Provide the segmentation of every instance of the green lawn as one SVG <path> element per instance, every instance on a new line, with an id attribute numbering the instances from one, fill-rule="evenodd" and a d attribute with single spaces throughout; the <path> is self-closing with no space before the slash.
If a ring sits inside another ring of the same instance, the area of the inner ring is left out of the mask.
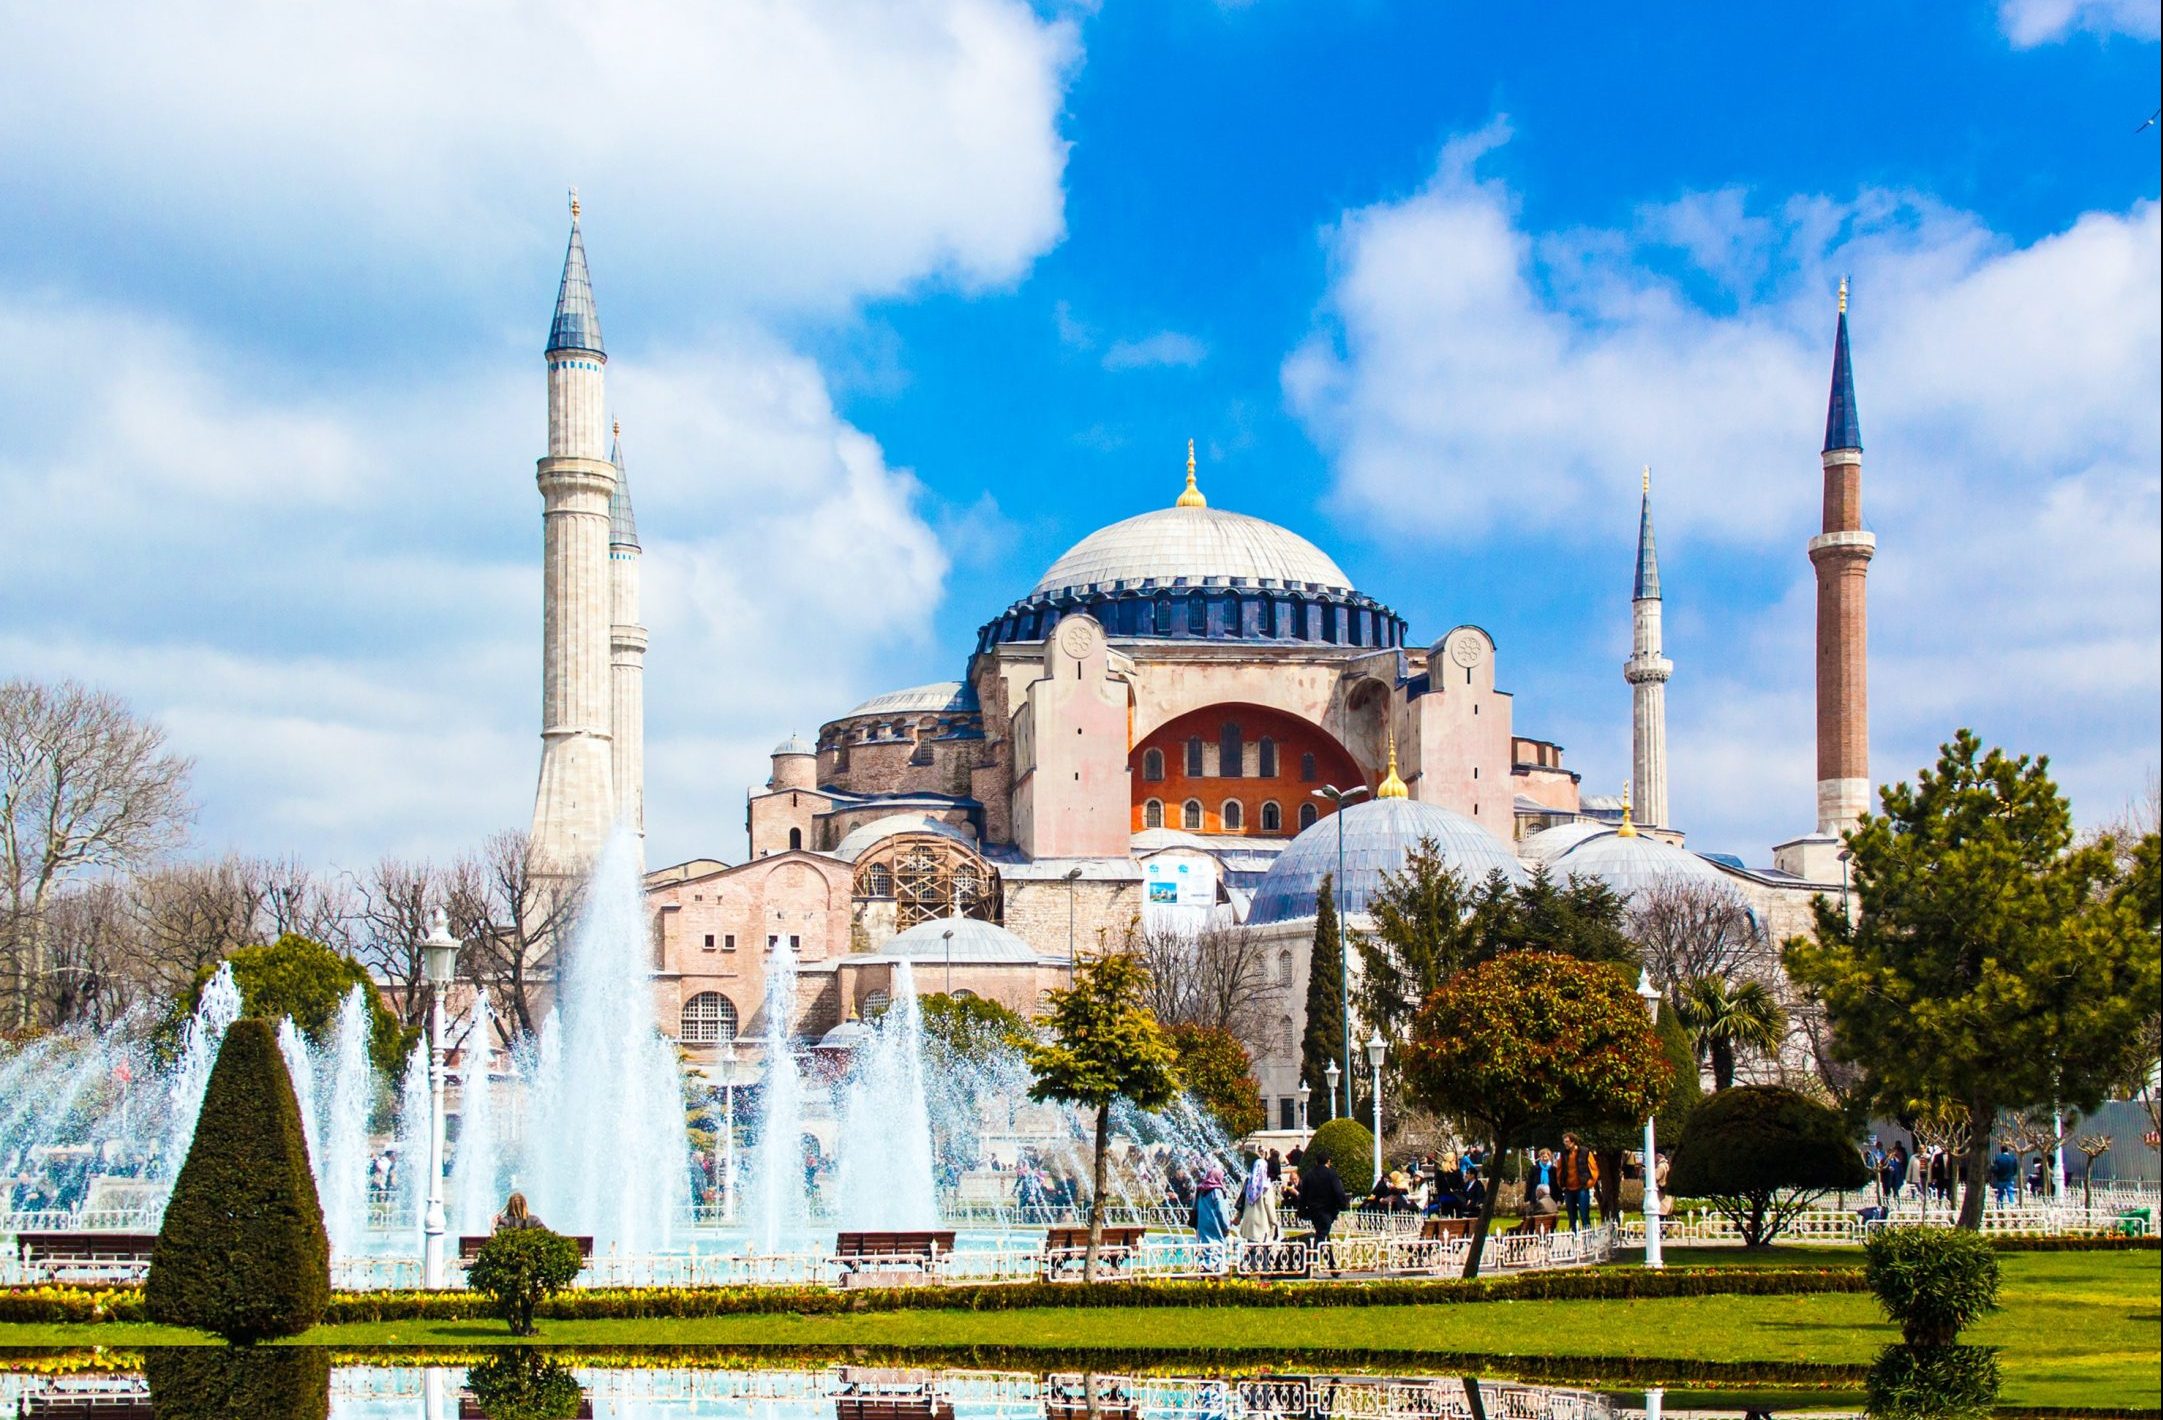
<path id="1" fill-rule="evenodd" d="M 1325 1362 L 1331 1354 L 1416 1366 L 1420 1355 L 1491 1358 L 1502 1371 L 1514 1357 L 1618 1358 L 1745 1363 L 1867 1364 L 1894 1335 L 1867 1294 L 1684 1298 L 1640 1301 L 1530 1301 L 1331 1308 L 1052 1309 L 979 1313 L 933 1310 L 818 1316 L 741 1316 L 675 1321 L 550 1321 L 541 1326 L 544 1344 L 632 1349 L 642 1345 L 796 1349 L 853 1346 L 923 1349 L 1006 1348 L 1017 1366 L 1030 1364 L 1029 1352 L 1206 1353 L 1216 1365 L 1236 1365 L 1243 1356 L 1278 1365 L 1295 1355 Z M 1978 1326 L 1969 1339 L 2003 1348 L 2006 1405 L 2153 1409 L 2159 1406 L 2159 1254 L 2141 1253 L 2017 1253 L 2005 1257 L 2004 1309 Z M 337 1348 L 508 1344 L 500 1325 L 472 1322 L 370 1324 L 317 1328 L 303 1341 Z M 151 1346 L 192 1339 L 189 1334 L 134 1324 L 72 1327 L 0 1326 L 0 1346 Z"/>

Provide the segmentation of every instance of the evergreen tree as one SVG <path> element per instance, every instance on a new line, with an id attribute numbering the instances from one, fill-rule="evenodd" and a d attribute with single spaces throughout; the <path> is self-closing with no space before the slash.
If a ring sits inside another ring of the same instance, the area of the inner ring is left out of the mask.
<path id="1" fill-rule="evenodd" d="M 419 1033 L 417 1028 L 407 1030 L 383 1003 L 365 966 L 308 937 L 287 933 L 271 944 L 234 950 L 224 959 L 240 992 L 244 1014 L 274 1021 L 287 1016 L 314 1042 L 323 1042 L 334 1028 L 347 997 L 356 985 L 364 990 L 371 1014 L 370 1053 L 375 1066 L 387 1076 L 395 1079 Z M 160 1032 L 164 1039 L 177 1041 L 181 1027 L 199 1004 L 201 995 L 220 965 L 214 961 L 199 969 L 186 995 L 174 1001 Z"/>
<path id="2" fill-rule="evenodd" d="M 1711 1063 L 1715 1091 L 1725 1091 L 1733 1085 L 1738 1052 L 1769 1056 L 1778 1052 L 1787 1030 L 1787 1015 L 1763 982 L 1751 980 L 1733 984 L 1721 976 L 1702 976 L 1685 983 L 1673 1011 L 1691 1032 L 1697 1052 Z"/>
<path id="3" fill-rule="evenodd" d="M 1310 1090 L 1308 1109 L 1310 1127 L 1335 1117 L 1337 1112 L 1326 1083 L 1329 1064 L 1341 1061 L 1345 1043 L 1343 1028 L 1343 965 L 1332 879 L 1325 875 L 1318 892 L 1315 932 L 1311 949 L 1305 1007 L 1305 1024 L 1301 1047 L 1301 1077 Z"/>
<path id="4" fill-rule="evenodd" d="M 299 1108 L 273 1029 L 265 1019 L 243 1018 L 229 1028 L 211 1073 L 194 1137 L 176 1183 L 153 1251 L 145 1301 L 153 1321 L 208 1330 L 241 1344 L 303 1332 L 320 1320 L 329 1300 L 329 1244 L 309 1163 Z"/>
<path id="5" fill-rule="evenodd" d="M 329 1414 L 330 1353 L 325 1348 L 308 1346 L 234 1348 L 186 1346 L 152 1346 L 143 1352 L 143 1368 L 150 1392 L 151 1420 L 325 1420 Z"/>
<path id="6" fill-rule="evenodd" d="M 1975 1142 L 1967 1152 L 1960 1226 L 1979 1227 L 1994 1122 L 2000 1111 L 2056 1104 L 2086 1111 L 2135 1071 L 2142 1020 L 2155 1009 L 2159 988 L 2158 945 L 2151 921 L 2143 921 L 2140 889 L 2120 890 L 2118 855 L 2109 839 L 2075 845 L 2069 807 L 2047 775 L 2047 760 L 2009 757 L 1962 729 L 1916 782 L 1885 789 L 1883 817 L 1866 817 L 1848 837 L 1857 910 L 1852 919 L 1834 903 L 1818 900 L 1814 939 L 1791 939 L 1783 953 L 1790 975 L 1825 1006 L 1835 1055 L 1859 1067 L 1870 1103 L 1893 1117 L 1950 1105 L 1966 1112 Z"/>

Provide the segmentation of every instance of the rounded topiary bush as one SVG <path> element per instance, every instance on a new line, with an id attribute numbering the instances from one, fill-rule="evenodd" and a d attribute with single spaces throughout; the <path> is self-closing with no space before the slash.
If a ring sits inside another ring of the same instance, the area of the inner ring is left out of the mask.
<path id="1" fill-rule="evenodd" d="M 328 1420 L 330 1353 L 317 1347 L 233 1348 L 184 1346 L 149 1348 L 142 1358 L 155 1420 Z"/>
<path id="2" fill-rule="evenodd" d="M 1831 1190 L 1860 1188 L 1869 1180 L 1867 1171 L 1839 1113 L 1795 1090 L 1774 1086 L 1737 1086 L 1711 1094 L 1692 1109 L 1672 1161 L 1667 1191 L 1676 1196 L 1702 1198 L 1733 1220 L 1748 1247 L 1767 1246 L 1795 1214 Z"/>
<path id="3" fill-rule="evenodd" d="M 469 1286 L 490 1296 L 514 1335 L 532 1335 L 536 1309 L 547 1297 L 569 1285 L 585 1265 L 576 1241 L 538 1226 L 497 1231 L 484 1243 L 468 1271 Z"/>
<path id="4" fill-rule="evenodd" d="M 1374 1139 L 1372 1132 L 1363 1124 L 1352 1118 L 1339 1118 L 1327 1122 L 1316 1129 L 1305 1147 L 1304 1158 L 1310 1160 L 1326 1158 L 1341 1178 L 1349 1194 L 1356 1200 L 1370 1191 L 1374 1181 L 1373 1165 Z"/>
<path id="5" fill-rule="evenodd" d="M 274 1032 L 265 1020 L 244 1017 L 229 1028 L 210 1076 L 193 1140 L 166 1209 L 152 1255 L 146 1291 L 146 1311 L 153 1321 L 211 1331 L 239 1344 L 297 1334 L 318 1322 L 330 1300 L 329 1244 L 309 1163 L 300 1111 Z"/>
<path id="6" fill-rule="evenodd" d="M 1980 1233 L 1947 1227 L 1906 1226 L 1879 1228 L 1868 1237 L 1864 1250 L 1866 1279 L 1890 1319 L 1900 1326 L 1909 1347 L 1936 1348 L 1952 1347 L 1963 1329 L 1997 1306 L 2001 1262 L 1995 1249 Z"/>
<path id="7" fill-rule="evenodd" d="M 467 1369 L 466 1384 L 477 1407 L 490 1420 L 562 1420 L 580 1415 L 586 1396 L 574 1373 L 557 1360 L 524 1347 L 503 1350 L 490 1359 Z"/>
<path id="8" fill-rule="evenodd" d="M 1991 1413 L 2000 1387 L 2000 1371 L 1994 1348 L 1962 1345 L 1916 1346 L 1902 1344 L 1887 1347 L 1865 1377 L 1866 1413 L 1878 1420 L 1956 1420 Z"/>

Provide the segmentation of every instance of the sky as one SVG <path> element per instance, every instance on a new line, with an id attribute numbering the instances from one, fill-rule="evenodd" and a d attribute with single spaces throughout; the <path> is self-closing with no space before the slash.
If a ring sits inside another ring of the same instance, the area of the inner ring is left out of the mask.
<path id="1" fill-rule="evenodd" d="M 2153 781 L 2163 698 L 2163 342 L 2157 105 L 2156 0 L 1643 8 L 1278 0 L 735 0 L 731 3 L 58 6 L 0 0 L 0 376 L 16 412 L 0 439 L 0 676 L 71 677 L 122 694 L 195 760 L 196 852 L 235 850 L 355 868 L 384 855 L 449 857 L 529 818 L 538 750 L 542 353 L 576 184 L 646 558 L 649 862 L 742 855 L 744 790 L 765 780 L 769 747 L 884 689 L 961 676 L 976 631 L 1090 529 L 1172 501 L 1191 437 L 1211 503 L 1279 521 L 1316 541 L 1426 642 L 1467 621 L 1490 630 L 1519 733 L 1560 741 L 1588 793 L 1616 793 L 1629 770 L 1628 605 L 1640 467 L 1651 466 L 1670 658 L 1671 804 L 1693 847 L 1769 862 L 1769 846 L 1813 827 L 1810 567 L 1836 285 L 1849 275 L 1871 564 L 1872 770 L 1907 779 L 1958 726 L 2050 762 L 2085 823 L 2114 818 Z"/>

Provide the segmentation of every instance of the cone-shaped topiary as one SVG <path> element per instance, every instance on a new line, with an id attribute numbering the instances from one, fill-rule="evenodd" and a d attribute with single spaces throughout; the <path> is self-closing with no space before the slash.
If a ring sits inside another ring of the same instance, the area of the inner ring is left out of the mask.
<path id="1" fill-rule="evenodd" d="M 229 1028 L 209 1080 L 195 1135 L 174 1189 L 152 1255 L 145 1303 L 153 1321 L 210 1330 L 238 1344 L 300 1333 L 319 1321 L 329 1300 L 329 1245 L 309 1164 L 300 1112 L 273 1030 L 268 1022 L 248 1017 Z"/>
<path id="2" fill-rule="evenodd" d="M 151 1348 L 144 1353 L 144 1367 L 151 1394 L 152 1420 L 328 1420 L 330 1353 L 316 1347 L 229 1348 L 181 1346 Z"/>

